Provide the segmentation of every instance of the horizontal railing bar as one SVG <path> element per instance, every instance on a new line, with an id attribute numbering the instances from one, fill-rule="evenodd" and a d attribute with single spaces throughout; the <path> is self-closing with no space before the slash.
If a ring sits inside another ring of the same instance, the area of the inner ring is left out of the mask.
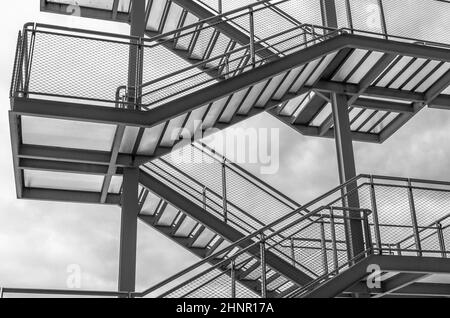
<path id="1" fill-rule="evenodd" d="M 96 291 L 74 290 L 66 290 L 48 289 L 44 289 L 10 288 L 1 288 L 3 294 L 28 294 L 51 295 L 86 296 L 123 297 L 124 296 L 129 297 L 131 293 L 125 292 Z"/>

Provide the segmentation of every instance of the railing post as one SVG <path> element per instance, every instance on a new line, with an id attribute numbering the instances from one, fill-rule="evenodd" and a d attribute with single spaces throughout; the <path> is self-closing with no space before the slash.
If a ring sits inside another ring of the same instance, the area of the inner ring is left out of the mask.
<path id="1" fill-rule="evenodd" d="M 206 185 L 203 189 L 202 194 L 203 208 L 206 212 L 207 204 L 207 188 Z"/>
<path id="2" fill-rule="evenodd" d="M 363 212 L 362 210 L 363 215 L 363 219 L 365 235 L 366 245 L 366 250 L 367 256 L 373 254 L 373 248 L 371 232 L 368 214 L 368 211 L 364 210 Z"/>
<path id="3" fill-rule="evenodd" d="M 346 10 L 348 22 L 348 26 L 351 30 L 352 35 L 354 33 L 354 29 L 352 13 L 350 0 L 346 0 Z"/>
<path id="4" fill-rule="evenodd" d="M 260 243 L 261 273 L 261 294 L 262 298 L 267 298 L 267 287 L 266 258 L 265 242 L 265 238 L 264 234 L 261 234 Z"/>
<path id="5" fill-rule="evenodd" d="M 445 241 L 443 233 L 443 228 L 441 223 L 439 222 L 436 223 L 437 229 L 437 231 L 439 242 L 442 258 L 447 258 L 446 248 L 445 245 Z"/>
<path id="6" fill-rule="evenodd" d="M 231 263 L 231 298 L 234 299 L 236 298 L 236 266 L 234 258 Z"/>
<path id="7" fill-rule="evenodd" d="M 226 160 L 227 159 L 223 158 L 222 165 L 222 186 L 223 206 L 224 222 L 227 223 L 228 219 L 227 199 L 227 192 L 226 173 Z"/>
<path id="8" fill-rule="evenodd" d="M 376 243 L 379 250 L 379 254 L 382 255 L 383 253 L 382 243 L 381 238 L 381 234 L 379 225 L 379 221 L 377 205 L 376 198 L 375 188 L 373 176 L 371 176 L 370 179 L 370 190 L 372 211 L 374 223 L 374 228 Z"/>
<path id="9" fill-rule="evenodd" d="M 384 34 L 386 39 L 390 39 L 389 38 L 387 30 L 387 26 L 385 14 L 383 3 L 383 0 L 379 0 L 379 4 L 381 20 L 382 26 L 381 24 L 383 34 Z"/>
<path id="10" fill-rule="evenodd" d="M 322 220 L 320 223 L 321 229 L 321 242 L 322 258 L 324 270 L 324 274 L 327 275 L 328 273 L 328 262 L 327 251 L 326 242 L 325 227 L 325 223 L 323 219 Z"/>
<path id="11" fill-rule="evenodd" d="M 292 263 L 293 267 L 296 267 L 296 263 L 295 250 L 295 241 L 293 237 L 292 236 L 290 240 L 291 242 L 291 253 Z"/>
<path id="12" fill-rule="evenodd" d="M 4 289 L 2 286 L 0 289 L 0 299 L 3 299 L 4 297 Z"/>
<path id="13" fill-rule="evenodd" d="M 255 68 L 256 66 L 256 62 L 255 43 L 255 32 L 254 17 L 254 13 L 253 8 L 249 8 L 249 20 L 250 28 L 249 26 L 250 34 L 250 52 L 252 67 Z"/>
<path id="14" fill-rule="evenodd" d="M 331 235 L 333 254 L 334 269 L 336 276 L 339 272 L 339 263 L 338 258 L 337 243 L 335 225 L 335 220 L 333 207 L 331 207 L 330 211 Z"/>
<path id="15" fill-rule="evenodd" d="M 402 256 L 402 252 L 401 245 L 400 243 L 396 245 L 397 249 L 398 256 Z"/>
<path id="16" fill-rule="evenodd" d="M 422 251 L 420 238 L 420 234 L 418 226 L 417 218 L 414 200 L 413 193 L 412 184 L 410 179 L 408 179 L 408 194 L 410 209 L 411 219 L 412 223 L 415 242 L 416 247 L 418 256 L 422 256 Z"/>

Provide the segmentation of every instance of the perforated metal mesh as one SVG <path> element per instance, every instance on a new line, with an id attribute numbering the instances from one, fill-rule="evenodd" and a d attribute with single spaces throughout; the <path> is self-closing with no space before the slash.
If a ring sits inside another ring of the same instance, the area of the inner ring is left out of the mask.
<path id="1" fill-rule="evenodd" d="M 450 14 L 450 3 L 442 1 L 426 0 L 409 0 L 407 4 L 396 0 L 383 0 L 382 3 L 384 8 L 388 33 L 392 35 L 413 38 L 430 41 L 445 43 L 450 43 L 450 19 L 448 18 Z"/>
<path id="2" fill-rule="evenodd" d="M 128 61 L 130 44 L 103 40 L 43 33 L 38 32 L 35 36 L 34 49 L 35 54 L 32 55 L 32 60 L 30 76 L 29 92 L 47 95 L 57 95 L 85 99 L 115 102 L 116 92 L 120 86 L 126 86 L 128 81 Z M 32 37 L 31 33 L 27 33 L 30 39 Z"/>

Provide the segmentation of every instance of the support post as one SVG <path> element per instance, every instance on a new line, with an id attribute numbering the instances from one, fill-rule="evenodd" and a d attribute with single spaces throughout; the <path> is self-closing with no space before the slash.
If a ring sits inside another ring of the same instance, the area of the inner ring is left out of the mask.
<path id="1" fill-rule="evenodd" d="M 138 201 L 139 191 L 138 185 L 139 179 L 139 168 L 124 168 L 123 185 L 121 221 L 119 264 L 119 292 L 125 292 L 130 293 L 135 291 L 136 258 L 137 236 L 137 224 L 139 209 L 139 199 Z"/>
<path id="2" fill-rule="evenodd" d="M 347 100 L 344 95 L 334 93 L 331 94 L 336 146 L 340 180 L 341 184 L 345 183 L 356 177 L 356 172 L 353 148 L 353 144 L 350 125 Z M 353 259 L 364 251 L 364 239 L 363 226 L 360 213 L 354 211 L 346 211 L 344 216 L 345 228 L 348 240 L 348 253 L 349 259 Z M 347 186 L 343 191 L 345 194 L 343 201 L 343 206 L 359 209 L 359 197 L 356 182 Z"/>

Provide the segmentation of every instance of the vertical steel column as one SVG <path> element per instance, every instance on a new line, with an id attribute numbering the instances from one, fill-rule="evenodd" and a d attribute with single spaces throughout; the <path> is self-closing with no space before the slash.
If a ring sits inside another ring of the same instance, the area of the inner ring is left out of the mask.
<path id="1" fill-rule="evenodd" d="M 343 95 L 332 93 L 332 107 L 334 123 L 334 129 L 338 163 L 340 182 L 343 184 L 356 177 L 356 172 L 350 123 L 349 119 L 347 98 Z M 363 225 L 360 217 L 359 212 L 346 211 L 344 214 L 345 229 L 348 237 L 348 247 L 349 259 L 353 259 L 365 250 L 364 245 Z M 359 199 L 356 182 L 348 185 L 344 191 L 346 195 L 343 201 L 344 207 L 359 208 Z"/>
<path id="2" fill-rule="evenodd" d="M 219 14 L 222 14 L 223 12 L 223 0 L 218 0 L 218 10 Z"/>
<path id="3" fill-rule="evenodd" d="M 408 180 L 408 196 L 410 208 L 411 219 L 413 230 L 416 248 L 418 250 L 417 254 L 418 256 L 422 256 L 422 250 L 420 238 L 420 231 L 419 231 L 417 218 L 414 200 L 412 186 L 411 180 Z"/>
<path id="4" fill-rule="evenodd" d="M 145 1 L 139 0 L 132 0 L 130 15 L 131 22 L 130 35 L 131 37 L 135 37 L 130 42 L 129 58 L 128 77 L 128 102 L 127 109 L 136 109 L 136 105 L 139 104 L 140 95 L 140 89 L 142 82 L 142 69 L 143 65 L 142 52 L 142 47 L 140 42 L 140 38 L 143 38 L 145 34 Z"/>
<path id="5" fill-rule="evenodd" d="M 267 282 L 266 261 L 266 257 L 265 242 L 265 238 L 264 234 L 262 234 L 260 240 L 260 251 L 261 271 L 261 294 L 262 298 L 267 298 Z"/>
<path id="6" fill-rule="evenodd" d="M 236 298 L 236 267 L 235 260 L 232 260 L 231 265 L 231 285 L 231 298 L 234 299 Z"/>
<path id="7" fill-rule="evenodd" d="M 445 241 L 444 237 L 442 224 L 439 222 L 436 224 L 437 228 L 437 232 L 440 248 L 441 252 L 441 256 L 444 258 L 447 258 L 446 248 L 445 245 Z"/>
<path id="8" fill-rule="evenodd" d="M 139 178 L 139 168 L 124 168 L 123 177 L 122 209 L 121 214 L 120 250 L 119 257 L 119 292 L 135 292 L 136 257 L 137 235 L 137 218 L 139 211 L 139 204 L 138 200 L 139 192 L 138 186 Z"/>
<path id="9" fill-rule="evenodd" d="M 383 251 L 381 239 L 381 234 L 379 225 L 378 208 L 377 210 L 376 195 L 374 181 L 373 176 L 371 176 L 370 179 L 370 184 L 371 190 L 370 188 L 371 196 L 371 200 L 372 212 L 374 224 L 374 229 L 376 242 L 378 249 L 379 255 L 383 255 Z"/>
<path id="10" fill-rule="evenodd" d="M 125 168 L 123 172 L 123 184 L 121 220 L 119 260 L 119 280 L 118 285 L 119 291 L 131 293 L 135 291 L 136 261 L 137 231 L 137 224 L 139 209 L 139 168 Z M 137 38 L 130 41 L 128 79 L 128 87 L 134 90 L 130 95 L 132 104 L 128 104 L 128 108 L 134 108 L 136 101 L 137 93 L 136 88 L 141 86 L 139 81 L 141 78 L 139 74 L 142 68 L 140 56 L 139 39 L 144 36 L 145 28 L 145 1 L 139 0 L 132 0 L 130 13 L 131 21 L 130 35 Z"/>
<path id="11" fill-rule="evenodd" d="M 226 159 L 224 158 L 222 162 L 222 186 L 223 206 L 223 212 L 224 222 L 227 222 L 228 220 L 227 201 L 227 192 L 226 173 Z"/>

